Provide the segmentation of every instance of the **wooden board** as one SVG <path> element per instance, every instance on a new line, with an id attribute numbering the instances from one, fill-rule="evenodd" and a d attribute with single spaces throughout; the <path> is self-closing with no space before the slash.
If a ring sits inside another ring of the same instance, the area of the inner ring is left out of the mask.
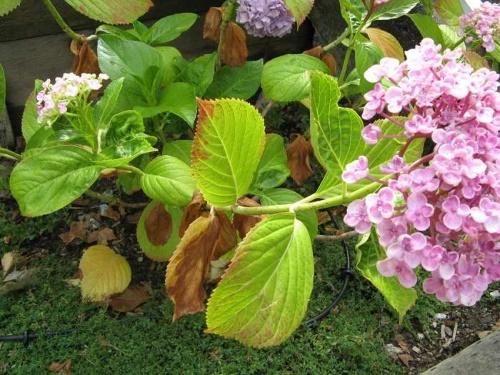
<path id="1" fill-rule="evenodd" d="M 16 40 L 61 33 L 60 28 L 40 0 L 23 0 L 22 5 L 8 15 L 0 19 L 0 42 Z M 209 7 L 221 5 L 223 0 L 154 0 L 154 5 L 151 9 L 141 20 L 157 19 L 170 14 L 182 12 L 205 13 Z M 53 2 L 67 23 L 76 30 L 93 29 L 99 24 L 83 16 L 68 5 L 62 0 L 53 0 Z"/>

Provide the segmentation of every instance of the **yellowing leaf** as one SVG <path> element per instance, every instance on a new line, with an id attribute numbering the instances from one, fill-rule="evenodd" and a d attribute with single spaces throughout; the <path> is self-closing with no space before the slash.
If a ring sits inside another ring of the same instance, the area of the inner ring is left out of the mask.
<path id="1" fill-rule="evenodd" d="M 385 57 L 390 57 L 398 59 L 400 61 L 404 61 L 405 57 L 403 48 L 397 39 L 391 34 L 383 30 L 376 28 L 367 28 L 365 31 L 369 38 L 374 44 L 378 46 L 383 53 Z"/>
<path id="2" fill-rule="evenodd" d="M 299 27 L 303 22 L 312 9 L 314 4 L 314 0 L 285 0 L 285 3 L 296 20 Z"/>
<path id="3" fill-rule="evenodd" d="M 216 247 L 220 229 L 219 220 L 217 216 L 212 215 L 208 217 L 199 217 L 189 226 L 174 253 L 167 268 L 166 279 L 166 287 L 168 294 L 174 303 L 175 307 L 173 319 L 174 321 L 184 315 L 197 313 L 204 310 L 204 302 L 206 295 L 203 285 L 207 274 L 209 265 Z"/>
<path id="4" fill-rule="evenodd" d="M 105 300 L 113 294 L 122 293 L 128 286 L 131 280 L 131 269 L 126 259 L 122 256 L 114 252 L 111 248 L 101 245 L 96 245 L 88 248 L 84 253 L 80 261 L 79 267 L 82 273 L 81 292 L 84 300 L 96 302 L 101 302 Z"/>
<path id="5" fill-rule="evenodd" d="M 74 8 L 74 9 L 92 19 L 111 24 L 127 24 L 134 21 L 148 11 L 153 4 L 151 0 L 66 0 L 66 2 Z"/>

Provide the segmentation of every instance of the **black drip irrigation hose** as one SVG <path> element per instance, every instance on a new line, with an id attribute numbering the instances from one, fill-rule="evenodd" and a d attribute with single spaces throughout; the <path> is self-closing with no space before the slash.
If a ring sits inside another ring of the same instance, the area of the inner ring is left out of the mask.
<path id="1" fill-rule="evenodd" d="M 33 341 L 38 338 L 46 337 L 47 338 L 57 336 L 69 335 L 75 332 L 71 331 L 48 332 L 41 334 L 37 334 L 27 329 L 22 335 L 16 335 L 0 336 L 0 342 L 20 342 L 27 346 Z"/>
<path id="2" fill-rule="evenodd" d="M 340 240 L 341 244 L 344 250 L 346 261 L 346 266 L 342 272 L 343 276 L 343 284 L 340 290 L 334 297 L 331 303 L 318 314 L 315 316 L 303 322 L 303 326 L 309 328 L 313 328 L 317 326 L 320 322 L 330 315 L 333 310 L 338 304 L 342 298 L 346 291 L 350 280 L 353 275 L 353 272 L 351 268 L 351 264 L 349 250 L 345 240 Z M 332 214 L 328 212 L 330 216 L 332 222 L 337 229 L 339 225 L 336 225 L 336 221 Z"/>

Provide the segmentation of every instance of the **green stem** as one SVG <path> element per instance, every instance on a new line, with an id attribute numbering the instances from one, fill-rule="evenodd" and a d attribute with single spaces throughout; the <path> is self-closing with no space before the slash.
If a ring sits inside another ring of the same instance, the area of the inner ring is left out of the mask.
<path id="1" fill-rule="evenodd" d="M 347 71 L 349 64 L 351 55 L 353 51 L 351 44 L 349 46 L 344 59 L 343 64 L 340 75 L 338 80 L 340 84 L 343 84 L 344 81 L 347 73 Z"/>
<path id="2" fill-rule="evenodd" d="M 465 42 L 465 37 L 463 37 L 455 43 L 451 48 L 451 50 L 453 50 L 460 46 L 461 44 Z"/>
<path id="3" fill-rule="evenodd" d="M 134 173 L 141 175 L 141 176 L 145 174 L 142 170 L 136 167 L 131 165 L 126 165 L 128 166 L 121 166 L 118 168 L 116 169 L 128 171 Z"/>
<path id="4" fill-rule="evenodd" d="M 71 39 L 76 41 L 80 41 L 80 42 L 85 40 L 85 37 L 77 33 L 73 30 L 71 28 L 64 20 L 56 8 L 53 4 L 51 0 L 42 0 L 44 4 L 55 20 L 61 28 Z"/>
<path id="5" fill-rule="evenodd" d="M 0 156 L 2 156 L 13 160 L 20 161 L 22 158 L 23 157 L 19 154 L 5 148 L 0 147 Z"/>
<path id="6" fill-rule="evenodd" d="M 377 190 L 381 185 L 379 182 L 374 182 L 362 188 L 350 193 L 340 195 L 314 202 L 306 203 L 297 202 L 293 204 L 286 204 L 265 206 L 253 207 L 234 206 L 230 208 L 234 213 L 251 216 L 255 215 L 283 213 L 292 211 L 297 212 L 305 211 L 314 209 L 317 210 L 346 204 L 354 200 L 362 198 L 368 194 Z"/>
<path id="7" fill-rule="evenodd" d="M 349 28 L 346 28 L 335 40 L 323 47 L 323 50 L 326 51 L 332 50 L 334 48 L 338 45 L 341 44 L 344 39 L 349 36 L 350 32 Z"/>

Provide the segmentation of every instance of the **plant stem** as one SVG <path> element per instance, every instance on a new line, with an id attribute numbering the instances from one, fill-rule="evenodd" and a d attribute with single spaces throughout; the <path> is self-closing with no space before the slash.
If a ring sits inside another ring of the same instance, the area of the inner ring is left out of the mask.
<path id="1" fill-rule="evenodd" d="M 355 231 L 348 231 L 350 232 L 341 233 L 337 235 L 317 235 L 314 240 L 323 241 L 336 241 L 348 239 L 354 237 L 355 237 L 360 234 L 359 233 Z"/>
<path id="2" fill-rule="evenodd" d="M 23 157 L 19 154 L 5 148 L 0 147 L 0 156 L 11 159 L 12 160 L 20 161 L 22 158 Z"/>
<path id="3" fill-rule="evenodd" d="M 251 216 L 253 215 L 270 214 L 283 213 L 292 211 L 295 212 L 305 211 L 313 209 L 317 210 L 345 204 L 357 199 L 363 198 L 364 196 L 377 190 L 382 184 L 375 182 L 353 192 L 340 195 L 314 202 L 298 202 L 291 204 L 272 205 L 268 206 L 251 207 L 247 207 L 235 205 L 230 208 L 234 213 Z"/>
<path id="4" fill-rule="evenodd" d="M 56 8 L 53 4 L 51 0 L 42 0 L 44 4 L 55 20 L 61 28 L 72 40 L 79 41 L 81 42 L 85 40 L 85 37 L 77 33 L 73 30 L 71 28 L 64 20 Z"/>
<path id="5" fill-rule="evenodd" d="M 460 46 L 461 44 L 465 42 L 465 37 L 463 37 L 455 43 L 451 48 L 451 50 L 453 50 Z"/>
<path id="6" fill-rule="evenodd" d="M 327 51 L 331 50 L 341 43 L 345 38 L 349 36 L 350 32 L 349 28 L 346 28 L 335 40 L 323 47 L 323 51 Z"/>
<path id="7" fill-rule="evenodd" d="M 338 80 L 340 84 L 343 84 L 346 75 L 350 60 L 351 55 L 353 51 L 353 50 L 352 46 L 349 46 L 344 59 L 340 75 Z"/>
<path id="8" fill-rule="evenodd" d="M 126 165 L 128 166 L 121 166 L 115 169 L 120 170 L 122 170 L 127 171 L 141 175 L 142 175 L 146 174 L 140 169 L 136 167 L 131 165 Z"/>

